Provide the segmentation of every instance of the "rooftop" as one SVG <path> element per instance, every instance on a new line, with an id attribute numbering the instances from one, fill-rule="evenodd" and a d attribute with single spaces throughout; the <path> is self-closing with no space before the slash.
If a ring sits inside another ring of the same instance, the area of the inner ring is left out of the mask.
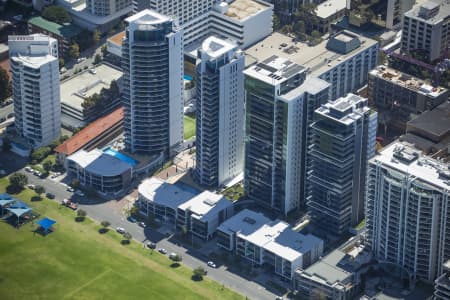
<path id="1" fill-rule="evenodd" d="M 59 60 L 55 57 L 51 55 L 30 56 L 26 55 L 22 55 L 18 54 L 20 55 L 12 56 L 10 59 L 14 61 L 18 61 L 22 62 L 25 66 L 38 69 L 39 68 L 43 65 L 48 63 Z"/>
<path id="2" fill-rule="evenodd" d="M 404 14 L 405 16 L 416 19 L 421 20 L 429 24 L 436 24 L 442 21 L 450 16 L 450 2 L 445 0 L 436 0 L 432 1 L 427 1 L 424 3 L 420 2 L 416 5 L 410 10 Z"/>
<path id="3" fill-rule="evenodd" d="M 437 138 L 441 138 L 447 135 L 450 135 L 450 101 L 446 101 L 430 111 L 426 111 L 424 112 L 416 118 L 408 122 L 408 127 L 412 127 L 421 131 L 430 133 Z"/>
<path id="4" fill-rule="evenodd" d="M 201 50 L 208 54 L 210 58 L 217 58 L 232 50 L 236 48 L 236 45 L 233 44 L 229 41 L 215 37 L 216 36 L 211 36 L 204 40 L 202 44 Z"/>
<path id="5" fill-rule="evenodd" d="M 269 6 L 263 2 L 259 1 L 251 0 L 236 0 L 228 5 L 228 11 L 224 14 L 231 18 L 238 20 L 243 20 L 251 16 L 255 15 Z"/>
<path id="6" fill-rule="evenodd" d="M 109 38 L 108 37 L 108 42 L 109 41 L 115 44 L 120 47 L 122 46 L 123 40 L 125 37 L 126 33 L 125 30 L 114 35 Z"/>
<path id="7" fill-rule="evenodd" d="M 119 175 L 128 170 L 132 169 L 131 165 L 111 155 L 106 154 L 102 151 L 98 149 L 93 150 L 88 152 L 84 150 L 81 150 L 69 156 L 67 159 L 75 162 L 87 171 L 102 176 L 115 176 Z"/>
<path id="8" fill-rule="evenodd" d="M 224 209 L 233 205 L 231 201 L 227 199 L 222 195 L 218 194 L 209 191 L 205 191 L 180 205 L 179 208 L 186 210 L 188 209 L 192 214 L 192 217 L 203 220 L 207 220 L 215 216 Z"/>
<path id="9" fill-rule="evenodd" d="M 322 91 L 330 86 L 331 85 L 327 82 L 319 78 L 315 77 L 308 77 L 300 86 L 294 89 L 283 95 L 282 95 L 281 99 L 285 101 L 290 101 L 296 99 L 301 95 L 305 93 L 312 94 L 310 95 L 315 95 Z"/>
<path id="10" fill-rule="evenodd" d="M 450 186 L 450 173 L 449 164 L 433 159 L 428 156 L 422 155 L 421 152 L 410 144 L 401 142 L 395 142 L 382 149 L 381 152 L 371 159 L 371 163 L 380 163 L 390 168 L 398 171 L 402 173 L 411 175 L 432 187 L 442 190 L 448 190 Z"/>
<path id="11" fill-rule="evenodd" d="M 425 81 L 421 79 L 412 76 L 386 66 L 381 65 L 374 69 L 369 72 L 370 76 L 375 76 L 384 80 L 395 83 L 395 84 L 416 92 L 425 95 L 429 97 L 437 97 L 446 92 L 447 92 L 447 89 L 440 87 L 434 87 L 430 85 Z"/>
<path id="12" fill-rule="evenodd" d="M 315 112 L 316 113 L 340 123 L 346 125 L 353 123 L 357 119 L 361 118 L 361 114 L 369 110 L 368 104 L 368 100 L 359 96 L 349 93 L 345 97 L 341 97 L 333 101 L 328 102 L 317 109 Z"/>
<path id="13" fill-rule="evenodd" d="M 263 40 L 244 51 L 249 58 L 246 57 L 246 64 L 248 65 L 255 61 L 262 61 L 272 56 L 284 57 L 294 63 L 307 68 L 312 76 L 317 77 L 332 69 L 342 62 L 371 47 L 375 46 L 378 42 L 370 38 L 355 34 L 359 39 L 362 45 L 344 54 L 338 53 L 327 48 L 327 44 L 328 40 L 324 40 L 319 44 L 315 46 L 310 46 L 306 43 L 294 41 L 291 37 L 275 32 Z"/>
<path id="14" fill-rule="evenodd" d="M 94 75 L 92 72 L 86 71 L 82 72 L 75 76 L 61 83 L 61 103 L 71 107 L 79 111 L 83 110 L 82 104 L 85 98 L 89 97 L 96 93 L 99 94 L 102 88 L 109 88 L 111 81 L 114 80 L 118 81 L 122 76 L 122 71 L 104 64 L 102 64 L 95 67 L 96 72 Z"/>
<path id="15" fill-rule="evenodd" d="M 129 24 L 134 24 L 138 29 L 143 30 L 150 30 L 154 28 L 154 25 L 156 25 L 167 22 L 171 20 L 168 16 L 163 15 L 153 10 L 147 9 L 145 9 L 125 19 L 125 21 Z"/>
<path id="16" fill-rule="evenodd" d="M 85 146 L 90 142 L 105 132 L 113 126 L 124 119 L 124 111 L 123 107 L 117 109 L 109 114 L 96 120 L 80 131 L 62 144 L 55 148 L 55 152 L 60 153 L 67 155 L 70 155 L 81 149 Z"/>
<path id="17" fill-rule="evenodd" d="M 156 204 L 164 205 L 171 208 L 175 210 L 182 204 L 193 198 L 196 194 L 185 189 L 183 189 L 173 184 L 167 183 L 160 179 L 155 177 L 150 178 L 145 180 L 139 185 L 138 190 L 139 194 Z"/>
<path id="18" fill-rule="evenodd" d="M 325 19 L 345 9 L 347 4 L 347 0 L 328 0 L 324 2 L 318 5 L 317 4 L 316 15 L 320 18 Z"/>
<path id="19" fill-rule="evenodd" d="M 285 58 L 273 55 L 264 60 L 248 68 L 244 72 L 245 74 L 252 77 L 265 82 L 271 85 L 276 85 L 281 83 L 295 75 L 301 72 L 305 72 L 305 68 Z"/>
<path id="20" fill-rule="evenodd" d="M 261 213 L 257 213 L 247 209 L 243 210 L 220 225 L 218 229 L 223 232 L 230 234 L 236 233 L 239 237 L 248 241 L 289 261 L 293 261 L 302 256 L 306 252 L 320 245 L 324 241 L 310 234 L 306 235 L 293 231 L 290 225 L 282 221 L 276 220 L 272 221 Z"/>
<path id="21" fill-rule="evenodd" d="M 33 17 L 28 20 L 28 23 L 32 24 L 56 35 L 64 37 L 69 39 L 74 37 L 81 33 L 82 31 L 83 30 L 79 27 L 71 23 L 63 25 L 53 22 L 47 20 L 42 17 L 38 16 L 39 17 Z"/>

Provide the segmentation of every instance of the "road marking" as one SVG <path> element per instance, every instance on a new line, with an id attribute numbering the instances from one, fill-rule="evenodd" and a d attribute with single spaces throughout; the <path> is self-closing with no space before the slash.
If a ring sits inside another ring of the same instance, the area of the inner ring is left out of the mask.
<path id="1" fill-rule="evenodd" d="M 112 271 L 111 269 L 106 269 L 106 270 L 95 277 L 84 284 L 80 286 L 71 292 L 65 295 L 64 298 L 69 298 L 67 297 L 71 296 L 82 289 L 86 287 L 95 281 L 99 279 L 108 273 Z"/>

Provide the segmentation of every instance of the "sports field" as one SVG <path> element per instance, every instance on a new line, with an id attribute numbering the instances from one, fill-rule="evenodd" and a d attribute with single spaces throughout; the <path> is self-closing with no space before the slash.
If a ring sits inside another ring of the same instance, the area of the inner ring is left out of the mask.
<path id="1" fill-rule="evenodd" d="M 17 299 L 167 299 L 245 299 L 229 289 L 223 289 L 221 285 L 205 277 L 204 281 L 196 282 L 191 280 L 192 271 L 186 267 L 170 268 L 171 261 L 167 257 L 143 248 L 141 244 L 134 242 L 126 246 L 120 244 L 121 237 L 112 229 L 106 234 L 98 234 L 99 225 L 88 218 L 83 222 L 78 223 L 74 221 L 74 212 L 52 201 L 30 202 L 30 198 L 34 192 L 27 190 L 15 196 L 33 207 L 40 214 L 58 221 L 53 232 L 44 237 L 32 231 L 37 227 L 30 223 L 17 229 L 0 220 L 0 300 Z M 4 193 L 7 180 L 3 178 L 0 181 L 0 193 Z"/>

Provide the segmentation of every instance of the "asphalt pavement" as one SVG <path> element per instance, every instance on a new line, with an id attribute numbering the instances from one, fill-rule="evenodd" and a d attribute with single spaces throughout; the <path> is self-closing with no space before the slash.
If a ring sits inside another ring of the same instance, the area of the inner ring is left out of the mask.
<path id="1" fill-rule="evenodd" d="M 54 193 L 56 201 L 60 202 L 65 198 L 69 198 L 76 202 L 81 209 L 85 210 L 90 217 L 99 222 L 106 220 L 111 223 L 111 228 L 122 227 L 133 236 L 135 240 L 144 244 L 148 241 L 156 242 L 158 248 L 165 248 L 169 253 L 173 252 L 182 254 L 183 260 L 183 264 L 191 268 L 195 268 L 199 266 L 205 267 L 208 271 L 208 276 L 219 283 L 240 293 L 251 299 L 260 300 L 273 299 L 277 296 L 256 282 L 247 279 L 229 271 L 227 271 L 226 266 L 218 266 L 218 268 L 212 268 L 207 266 L 208 257 L 194 249 L 189 249 L 169 241 L 167 237 L 155 230 L 148 227 L 144 229 L 140 227 L 137 223 L 133 223 L 127 220 L 125 216 L 119 211 L 112 209 L 105 199 L 105 201 L 89 199 L 88 197 L 80 197 L 72 193 L 67 191 L 67 186 L 60 182 L 54 180 L 49 177 L 42 179 L 21 169 L 20 171 L 27 174 L 29 183 L 45 186 L 46 192 Z M 112 202 L 117 200 L 108 200 Z"/>

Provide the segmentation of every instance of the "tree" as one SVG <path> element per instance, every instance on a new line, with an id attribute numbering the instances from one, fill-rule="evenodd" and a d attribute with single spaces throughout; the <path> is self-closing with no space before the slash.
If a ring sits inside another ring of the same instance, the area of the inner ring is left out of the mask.
<path id="1" fill-rule="evenodd" d="M 100 54 L 98 53 L 97 53 L 94 58 L 94 63 L 95 65 L 99 64 L 102 60 L 102 58 Z"/>
<path id="2" fill-rule="evenodd" d="M 274 14 L 273 17 L 273 30 L 275 31 L 279 29 L 280 27 L 280 21 L 278 17 Z"/>
<path id="3" fill-rule="evenodd" d="M 44 169 L 47 173 L 52 169 L 53 165 L 52 161 L 48 160 L 46 160 L 45 162 L 44 160 L 43 167 Z"/>
<path id="4" fill-rule="evenodd" d="M 11 96 L 11 84 L 7 71 L 1 67 L 0 68 L 0 103 L 5 99 Z"/>
<path id="5" fill-rule="evenodd" d="M 94 30 L 92 37 L 92 40 L 95 46 L 96 45 L 99 43 L 100 39 L 100 34 L 98 30 Z"/>
<path id="6" fill-rule="evenodd" d="M 50 154 L 51 150 L 51 148 L 49 147 L 42 147 L 35 149 L 32 153 L 31 157 L 32 161 L 40 162 Z"/>
<path id="7" fill-rule="evenodd" d="M 80 50 L 79 46 L 75 41 L 70 47 L 69 52 L 69 56 L 73 58 L 78 58 L 80 55 Z"/>
<path id="8" fill-rule="evenodd" d="M 202 267 L 198 267 L 193 270 L 193 274 L 192 278 L 195 280 L 199 280 L 198 281 L 202 280 L 204 275 L 206 275 L 206 270 Z"/>
<path id="9" fill-rule="evenodd" d="M 98 231 L 101 233 L 106 233 L 108 231 L 108 227 L 111 225 L 110 222 L 106 221 L 102 221 L 101 224 L 102 228 Z"/>
<path id="10" fill-rule="evenodd" d="M 70 16 L 66 10 L 63 7 L 59 6 L 48 6 L 42 13 L 42 17 L 52 22 L 58 23 L 59 24 L 70 23 L 72 20 Z"/>
<path id="11" fill-rule="evenodd" d="M 77 179 L 73 179 L 70 185 L 72 187 L 75 189 L 77 189 L 80 185 L 80 181 Z"/>
<path id="12" fill-rule="evenodd" d="M 43 186 L 39 185 L 38 184 L 35 188 L 36 195 L 37 193 L 40 198 L 42 194 L 45 193 L 45 188 Z"/>
<path id="13" fill-rule="evenodd" d="M 10 184 L 14 186 L 14 187 L 18 187 L 22 188 L 28 183 L 28 179 L 26 175 L 21 173 L 13 173 L 9 178 Z"/>
<path id="14" fill-rule="evenodd" d="M 101 48 L 102 55 L 105 56 L 107 53 L 107 45 L 103 45 Z"/>
<path id="15" fill-rule="evenodd" d="M 64 67 L 65 65 L 65 61 L 61 56 L 59 59 L 59 67 L 60 69 Z"/>
<path id="16" fill-rule="evenodd" d="M 85 217 L 87 216 L 87 212 L 81 209 L 77 211 L 77 217 L 74 219 L 78 222 L 80 222 L 84 221 Z"/>
<path id="17" fill-rule="evenodd" d="M 300 20 L 299 20 L 294 23 L 293 30 L 294 30 L 296 34 L 304 34 L 305 32 L 305 25 L 304 21 Z"/>

